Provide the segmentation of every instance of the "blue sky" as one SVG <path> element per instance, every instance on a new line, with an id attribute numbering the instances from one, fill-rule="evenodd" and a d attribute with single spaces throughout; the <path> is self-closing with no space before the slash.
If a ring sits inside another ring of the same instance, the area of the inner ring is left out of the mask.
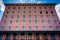
<path id="1" fill-rule="evenodd" d="M 56 8 L 57 14 L 60 20 L 60 0 L 0 0 L 0 21 L 1 19 L 4 11 L 5 5 L 4 7 L 4 3 L 56 3 L 55 10 Z"/>
<path id="2" fill-rule="evenodd" d="M 58 3 L 56 4 L 60 3 L 60 0 L 2 0 L 6 3 L 22 3 L 20 2 L 28 3 L 30 2 L 33 3 L 43 2 L 48 3 Z"/>

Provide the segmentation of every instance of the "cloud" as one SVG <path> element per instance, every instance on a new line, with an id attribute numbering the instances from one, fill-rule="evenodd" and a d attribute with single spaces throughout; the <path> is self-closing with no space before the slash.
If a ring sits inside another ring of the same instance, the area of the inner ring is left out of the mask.
<path id="1" fill-rule="evenodd" d="M 55 6 L 56 11 L 60 21 L 60 4 L 59 4 Z"/>
<path id="2" fill-rule="evenodd" d="M 0 0 L 0 11 L 4 12 L 5 7 L 3 2 L 4 1 Z"/>
<path id="3" fill-rule="evenodd" d="M 2 0 L 0 0 L 0 22 L 2 17 L 5 7 L 4 4 Z"/>

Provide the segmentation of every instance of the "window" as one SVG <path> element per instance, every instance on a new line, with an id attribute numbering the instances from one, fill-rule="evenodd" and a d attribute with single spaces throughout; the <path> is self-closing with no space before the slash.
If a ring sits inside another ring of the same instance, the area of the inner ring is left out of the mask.
<path id="1" fill-rule="evenodd" d="M 30 20 L 31 16 L 30 14 L 28 18 L 29 18 Z"/>
<path id="2" fill-rule="evenodd" d="M 15 26 L 15 30 L 17 31 L 18 30 L 18 26 Z"/>
<path id="3" fill-rule="evenodd" d="M 36 31 L 40 30 L 39 29 L 37 25 L 36 27 Z"/>
<path id="4" fill-rule="evenodd" d="M 44 20 L 42 20 L 42 24 L 45 24 Z"/>
<path id="5" fill-rule="evenodd" d="M 40 40 L 40 39 L 39 35 L 36 35 L 36 40 Z"/>
<path id="6" fill-rule="evenodd" d="M 53 18 L 55 18 L 55 15 L 52 15 Z"/>
<path id="7" fill-rule="evenodd" d="M 46 7 L 45 8 L 46 10 Z"/>
<path id="8" fill-rule="evenodd" d="M 43 18 L 43 15 L 40 15 L 41 18 Z"/>
<path id="9" fill-rule="evenodd" d="M 32 11 L 29 11 L 29 15 L 31 12 Z"/>
<path id="10" fill-rule="evenodd" d="M 53 14 L 53 11 L 51 11 L 51 14 Z"/>
<path id="11" fill-rule="evenodd" d="M 35 24 L 38 24 L 38 22 L 39 21 L 35 20 Z"/>
<path id="12" fill-rule="evenodd" d="M 32 35 L 29 35 L 29 39 L 27 40 L 32 40 Z"/>
<path id="13" fill-rule="evenodd" d="M 22 24 L 25 24 L 25 20 L 24 21 L 23 19 Z"/>
<path id="14" fill-rule="evenodd" d="M 11 17 L 13 20 L 13 15 Z"/>
<path id="15" fill-rule="evenodd" d="M 50 24 L 50 20 L 48 20 L 48 24 Z"/>
<path id="16" fill-rule="evenodd" d="M 37 15 L 35 15 L 35 20 L 37 17 Z"/>
<path id="17" fill-rule="evenodd" d="M 54 20 L 54 24 L 57 24 L 57 20 Z"/>
<path id="18" fill-rule="evenodd" d="M 9 11 L 5 11 L 8 13 L 5 14 L 9 14 Z"/>
<path id="19" fill-rule="evenodd" d="M 12 24 L 12 20 L 10 20 L 10 24 Z"/>
<path id="20" fill-rule="evenodd" d="M 18 11 L 18 15 L 20 12 L 21 11 Z"/>
<path id="21" fill-rule="evenodd" d="M 0 40 L 2 40 L 2 35 L 0 33 Z"/>
<path id="22" fill-rule="evenodd" d="M 30 19 L 28 24 L 31 24 L 31 20 Z"/>
<path id="23" fill-rule="evenodd" d="M 22 26 L 22 31 L 25 31 L 25 26 Z"/>
<path id="24" fill-rule="evenodd" d="M 20 7 L 17 8 L 20 9 Z"/>
<path id="25" fill-rule="evenodd" d="M 41 7 L 38 8 L 41 9 Z"/>
<path id="26" fill-rule="evenodd" d="M 26 7 L 23 8 L 26 9 Z"/>
<path id="27" fill-rule="evenodd" d="M 20 21 L 16 20 L 16 24 L 20 23 L 18 22 Z"/>
<path id="28" fill-rule="evenodd" d="M 58 26 L 56 26 L 56 30 L 59 31 L 60 31 L 60 27 Z"/>
<path id="29" fill-rule="evenodd" d="M 59 40 L 60 40 L 60 34 L 58 34 L 59 38 Z"/>
<path id="30" fill-rule="evenodd" d="M 49 26 L 50 31 L 52 31 L 53 30 L 52 26 Z"/>
<path id="31" fill-rule="evenodd" d="M 51 5 L 50 8 L 51 9 L 52 9 Z"/>
<path id="32" fill-rule="evenodd" d="M 31 7 L 28 8 L 31 9 Z"/>
<path id="33" fill-rule="evenodd" d="M 24 14 L 27 12 L 23 11 L 23 15 Z"/>
<path id="34" fill-rule="evenodd" d="M 42 26 L 43 31 L 47 31 L 46 30 L 45 26 Z"/>
<path id="35" fill-rule="evenodd" d="M 25 15 L 23 15 L 23 19 L 25 19 Z"/>
<path id="36" fill-rule="evenodd" d="M 13 40 L 16 40 L 17 35 L 14 35 Z"/>
<path id="37" fill-rule="evenodd" d="M 17 20 L 19 17 L 19 15 L 17 15 Z"/>
<path id="38" fill-rule="evenodd" d="M 48 40 L 47 37 L 48 36 L 44 34 L 43 37 L 44 40 Z"/>
<path id="39" fill-rule="evenodd" d="M 55 40 L 55 36 L 53 35 L 51 35 L 51 40 Z"/>
<path id="40" fill-rule="evenodd" d="M 25 38 L 25 36 L 23 34 L 21 37 L 21 40 L 24 40 Z"/>
<path id="41" fill-rule="evenodd" d="M 6 18 L 8 18 L 7 14 L 5 17 Z"/>
<path id="42" fill-rule="evenodd" d="M 36 13 L 36 11 L 33 12 Z"/>
<path id="43" fill-rule="evenodd" d="M 5 19 L 3 22 L 4 26 L 6 23 Z"/>
<path id="44" fill-rule="evenodd" d="M 9 10 L 11 7 L 8 7 Z"/>
<path id="45" fill-rule="evenodd" d="M 36 7 L 33 8 L 36 9 Z"/>
<path id="46" fill-rule="evenodd" d="M 1 30 L 4 31 L 4 27 L 3 25 Z"/>
<path id="47" fill-rule="evenodd" d="M 6 40 L 10 40 L 10 35 L 6 35 Z"/>
<path id="48" fill-rule="evenodd" d="M 40 11 L 40 14 L 42 14 L 42 11 Z"/>
<path id="49" fill-rule="evenodd" d="M 48 11 L 46 11 L 46 14 L 48 14 Z"/>
<path id="50" fill-rule="evenodd" d="M 15 9 L 15 7 L 12 8 Z"/>
<path id="51" fill-rule="evenodd" d="M 47 18 L 49 18 L 49 15 L 47 15 Z"/>
<path id="52" fill-rule="evenodd" d="M 12 11 L 12 14 L 14 14 L 14 11 Z"/>
<path id="53" fill-rule="evenodd" d="M 29 31 L 33 30 L 32 29 L 30 25 L 29 27 Z"/>
<path id="54" fill-rule="evenodd" d="M 11 29 L 11 26 L 8 26 L 8 31 L 12 30 Z"/>
<path id="55" fill-rule="evenodd" d="M 22 26 L 22 31 L 26 30 L 25 29 L 25 26 Z"/>

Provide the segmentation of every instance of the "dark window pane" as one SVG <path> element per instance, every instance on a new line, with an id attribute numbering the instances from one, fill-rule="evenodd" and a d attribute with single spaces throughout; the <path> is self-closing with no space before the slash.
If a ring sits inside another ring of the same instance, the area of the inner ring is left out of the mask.
<path id="1" fill-rule="evenodd" d="M 13 40 L 16 40 L 16 36 L 15 34 Z"/>
<path id="2" fill-rule="evenodd" d="M 46 11 L 46 14 L 48 14 L 48 11 Z"/>
<path id="3" fill-rule="evenodd" d="M 2 35 L 0 35 L 0 40 L 2 40 Z"/>
<path id="4" fill-rule="evenodd" d="M 29 36 L 28 40 L 32 40 L 32 35 L 29 35 Z"/>
<path id="5" fill-rule="evenodd" d="M 55 40 L 55 36 L 53 35 L 51 35 L 51 40 Z"/>
<path id="6" fill-rule="evenodd" d="M 43 35 L 44 40 L 47 40 L 47 35 Z"/>
<path id="7" fill-rule="evenodd" d="M 24 40 L 25 38 L 25 36 L 23 34 L 21 37 L 21 40 Z"/>
<path id="8" fill-rule="evenodd" d="M 10 40 L 10 35 L 6 35 L 6 40 Z"/>
<path id="9" fill-rule="evenodd" d="M 40 40 L 39 35 L 36 35 L 36 40 Z"/>

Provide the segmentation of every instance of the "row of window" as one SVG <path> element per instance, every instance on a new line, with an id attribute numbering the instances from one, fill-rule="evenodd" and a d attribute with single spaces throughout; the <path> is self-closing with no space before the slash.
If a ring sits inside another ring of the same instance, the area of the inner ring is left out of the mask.
<path id="1" fill-rule="evenodd" d="M 51 40 L 56 40 L 55 37 L 55 35 L 50 35 Z M 47 35 L 43 35 L 43 40 L 48 40 L 48 39 Z M 28 40 L 33 40 L 32 35 L 28 35 Z M 40 36 L 38 35 L 36 35 L 35 38 L 36 40 L 40 40 Z M 10 40 L 10 35 L 6 35 L 6 39 L 5 37 L 6 40 Z M 25 35 L 21 35 L 21 40 L 25 40 Z M 13 40 L 17 40 L 17 35 L 14 35 L 13 38 Z M 0 40 L 2 40 L 2 35 L 0 35 Z M 60 36 L 59 34 L 59 38 L 60 40 Z M 42 39 L 41 38 L 41 40 L 42 40 Z M 49 38 L 49 40 L 50 40 L 50 39 Z"/>
<path id="2" fill-rule="evenodd" d="M 60 31 L 60 27 L 58 26 L 56 26 L 56 31 Z M 37 26 L 35 26 L 35 30 L 38 31 L 39 31 L 39 27 Z M 42 30 L 45 31 L 46 31 L 46 27 L 44 26 L 42 26 Z M 51 26 L 49 26 L 49 30 L 52 31 L 53 31 L 53 27 Z M 22 31 L 25 31 L 26 30 L 24 25 L 23 27 L 22 25 Z M 15 26 L 14 30 L 19 30 L 18 26 Z M 32 27 L 31 26 L 27 26 L 29 27 L 29 31 L 32 31 Z M 12 27 L 10 26 L 8 26 L 8 31 L 10 31 Z M 2 26 L 1 30 L 4 31 L 4 27 L 6 26 Z"/>
<path id="3" fill-rule="evenodd" d="M 19 7 L 15 6 L 17 7 L 12 7 L 12 6 L 8 7 L 7 8 L 7 9 L 11 9 L 11 7 L 13 8 L 14 9 L 18 8 L 19 9 L 23 8 L 24 9 L 28 8 L 31 9 L 32 7 L 27 7 L 29 6 L 25 7 Z M 40 8 L 38 9 L 42 9 L 42 7 L 33 7 L 35 9 Z M 44 8 L 43 6 L 43 8 L 47 9 L 46 5 Z M 49 8 L 52 9 L 51 5 Z"/>
<path id="4" fill-rule="evenodd" d="M 22 15 L 22 17 L 24 20 L 27 16 L 29 20 L 30 18 L 31 20 L 32 16 L 34 16 L 35 19 L 39 18 L 38 17 L 38 15 L 28 15 L 26 16 L 27 15 Z M 17 15 L 13 16 L 15 15 L 10 15 L 12 20 L 15 16 L 18 20 L 20 17 L 20 15 Z M 46 17 L 48 20 L 50 18 L 49 14 L 48 16 L 47 14 Z M 40 18 L 44 18 L 45 16 L 41 15 L 40 14 Z M 5 14 L 5 18 L 8 18 L 10 16 L 6 15 Z M 54 15 L 51 16 L 54 18 L 56 18 L 56 16 Z"/>
<path id="5" fill-rule="evenodd" d="M 35 23 L 33 24 L 38 24 L 39 21 L 38 20 L 33 20 L 35 21 L 29 20 L 28 19 L 28 24 L 32 24 L 33 21 Z M 47 20 L 46 22 L 43 20 L 40 21 L 42 24 L 46 24 L 44 23 L 48 22 L 48 24 L 51 24 L 52 21 L 51 20 Z M 3 22 L 3 25 L 6 25 L 7 23 L 7 21 L 5 19 Z M 26 20 L 22 20 L 22 24 L 26 24 L 27 23 Z M 58 20 L 54 20 L 54 24 L 58 24 Z M 12 19 L 11 21 L 10 19 L 9 24 L 11 24 L 12 26 L 13 22 Z M 19 24 L 20 23 L 19 20 L 14 21 L 17 23 L 15 24 Z"/>
<path id="6" fill-rule="evenodd" d="M 51 14 L 55 14 L 53 13 L 55 12 L 51 11 L 50 10 Z M 6 11 L 6 14 L 9 14 L 9 11 Z M 12 11 L 12 13 L 13 15 L 16 11 Z M 23 11 L 23 14 L 26 14 L 26 11 Z M 40 14 L 43 14 L 43 11 L 40 11 Z M 48 11 L 45 11 L 46 14 L 49 14 Z M 33 13 L 31 12 L 33 11 L 29 11 L 29 14 Z M 17 13 L 20 14 L 20 11 L 17 11 Z M 37 11 L 34 11 L 34 13 L 37 13 Z M 27 10 L 27 12 L 28 12 L 28 11 Z"/>

